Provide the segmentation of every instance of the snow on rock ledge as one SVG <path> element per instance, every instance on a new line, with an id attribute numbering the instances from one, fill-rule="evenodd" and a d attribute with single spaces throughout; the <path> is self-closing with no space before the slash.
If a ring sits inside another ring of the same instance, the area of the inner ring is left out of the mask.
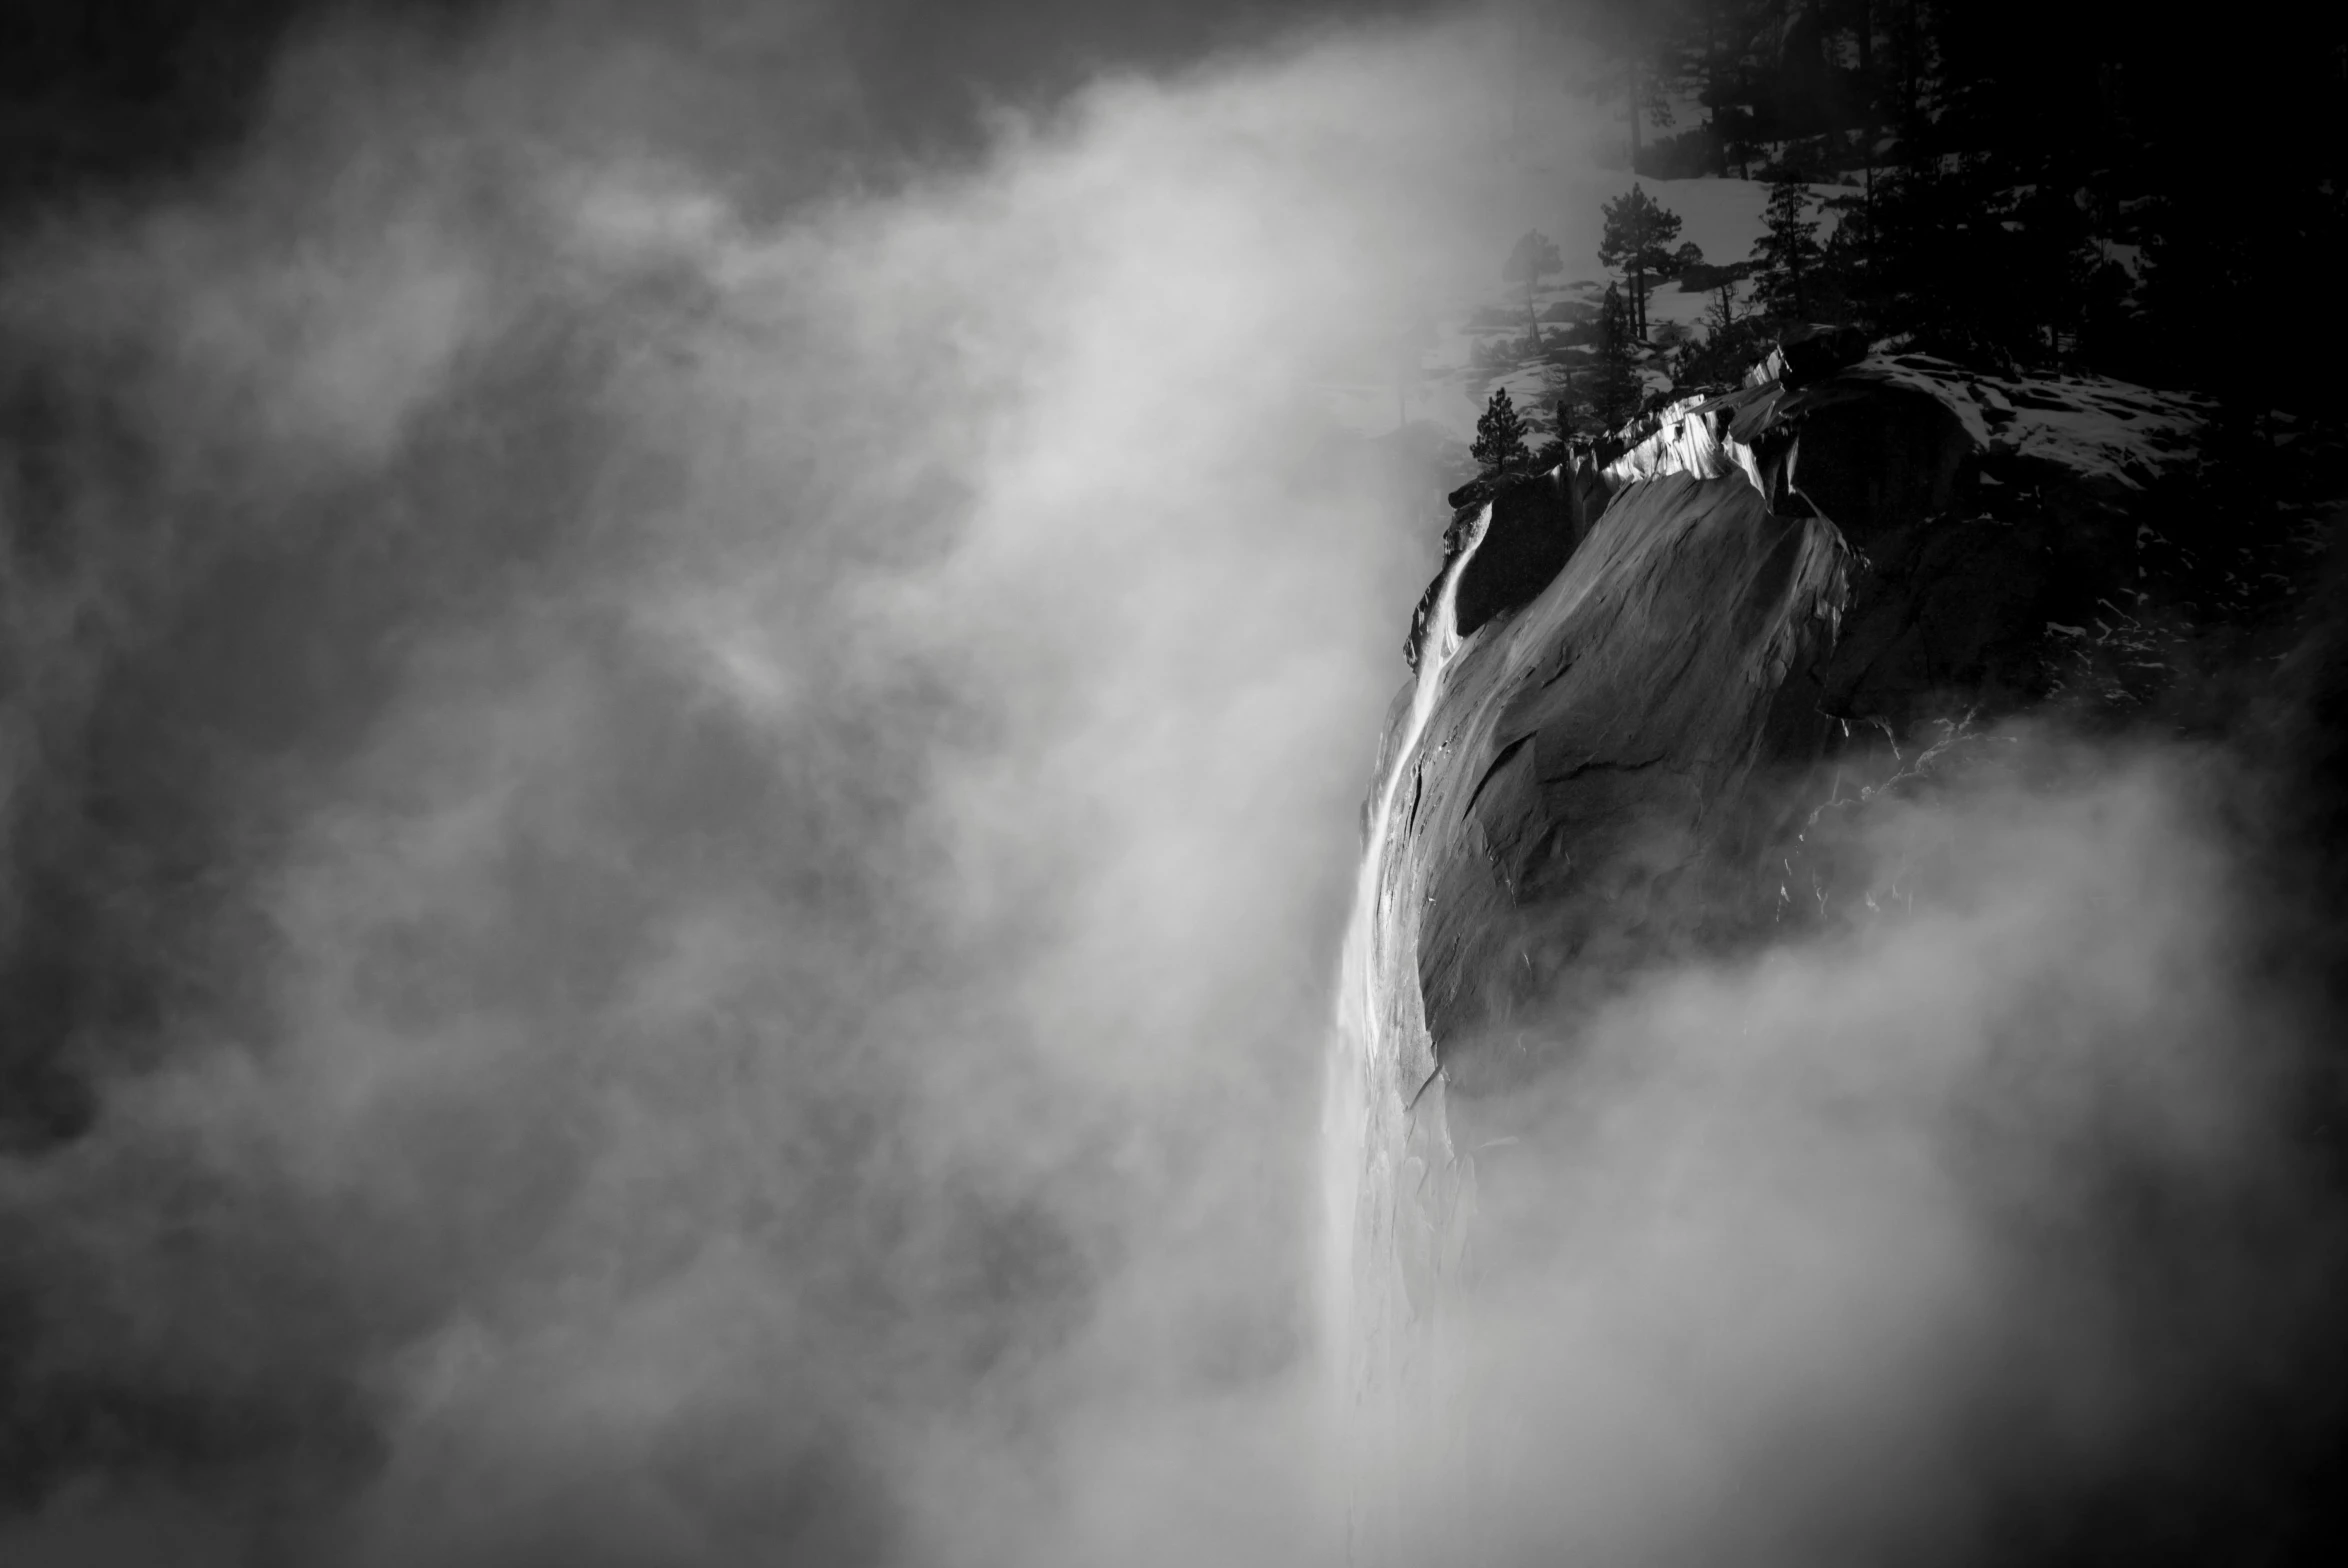
<path id="1" fill-rule="evenodd" d="M 1735 404 L 1729 399 L 1708 400 L 1700 395 L 1675 402 L 1660 413 L 1660 427 L 1601 471 L 1612 488 L 1678 473 L 1701 479 L 1718 479 L 1741 473 L 1764 498 L 1767 494 L 1753 450 L 1733 434 Z"/>

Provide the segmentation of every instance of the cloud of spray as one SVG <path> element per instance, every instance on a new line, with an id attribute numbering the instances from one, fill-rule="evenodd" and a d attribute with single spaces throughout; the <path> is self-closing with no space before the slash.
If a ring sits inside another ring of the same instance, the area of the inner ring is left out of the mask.
<path id="1" fill-rule="evenodd" d="M 2328 1317 L 2341 1280 L 2336 1216 L 2307 1146 L 2288 1134 L 2301 1059 L 2287 1000 L 2250 982 L 2251 889 L 2215 805 L 2249 783 L 2230 761 L 2196 752 L 2100 752 L 2023 730 L 1997 734 L 1928 801 L 1879 806 L 1839 847 L 1876 911 L 1750 959 L 1660 971 L 1550 1029 L 1570 1043 L 1570 1062 L 1500 1100 L 1453 1100 L 1453 1131 L 1476 1173 L 1475 1254 L 1436 1339 L 1447 1419 L 1432 1420 L 1400 1513 L 1423 1539 L 1460 1542 L 1468 1560 L 1810 1561 L 2066 1559 L 2085 1549 L 2200 1561 L 2213 1550 L 2305 1547 L 2312 1497 L 2292 1471 L 2338 1418 Z"/>
<path id="2" fill-rule="evenodd" d="M 4 725 L 10 1119 L 0 1169 L 0 1364 L 12 1562 L 349 1562 L 1259 1562 L 1309 1560 L 1315 1438 L 1296 1399 L 1315 1087 L 1360 790 L 1432 530 L 1319 407 L 1322 382 L 1380 374 L 1396 300 L 1498 256 L 1515 199 L 1492 145 L 1494 36 L 1469 28 L 1324 36 L 1168 81 L 1104 81 L 967 168 L 861 190 L 780 138 L 831 111 L 782 83 L 776 111 L 709 57 L 537 27 L 462 44 L 327 40 L 295 58 L 250 155 L 167 203 L 65 226 L 18 253 L 0 303 L 13 342 Z M 1971 912 L 1728 974 L 1682 977 L 1609 1015 L 1546 1115 L 1578 1153 L 1515 1185 L 1490 1155 L 1495 1259 L 1460 1382 L 1466 1427 L 1407 1505 L 1496 1560 L 1564 1545 L 1677 1544 L 1689 1503 L 1801 1527 L 1828 1475 L 1765 1463 L 1789 1422 L 1929 1468 L 1939 1405 L 1896 1398 L 2020 1334 L 1998 1202 L 2043 1203 L 2117 1072 L 2125 1130 L 2191 1171 L 2228 1156 L 2241 1115 L 2194 1051 L 2066 1049 L 2029 1074 L 2031 1030 L 2189 1042 L 2206 863 L 2156 858 L 2141 885 L 2112 884 L 2163 825 L 2159 789 L 2126 775 L 2105 818 L 2071 798 L 1995 827 Z M 2098 1421 L 2093 1301 L 2015 1353 L 2081 1352 L 2079 1420 Z M 824 63 L 786 20 L 780 49 L 818 95 Z"/>
<path id="3" fill-rule="evenodd" d="M 294 54 L 248 154 L 163 203 L 61 223 L 14 255 L 0 303 L 13 344 L 6 807 L 10 849 L 7 1446 L 12 1561 L 205 1561 L 1090 1561 L 1216 1494 L 1196 1425 L 1295 1351 L 1312 1077 L 1362 775 L 1429 540 L 1411 502 L 1322 411 L 1321 382 L 1377 373 L 1397 299 L 1444 269 L 1490 179 L 1459 180 L 1485 40 L 1472 31 L 1322 38 L 1169 82 L 1105 81 L 959 171 L 842 188 L 821 144 L 794 168 L 795 100 L 763 120 L 745 79 L 670 39 L 523 28 L 463 40 L 328 36 Z M 1261 1481 L 1184 1530 L 1262 1542 L 1280 1490 Z M 785 17 L 772 61 L 820 36 Z"/>

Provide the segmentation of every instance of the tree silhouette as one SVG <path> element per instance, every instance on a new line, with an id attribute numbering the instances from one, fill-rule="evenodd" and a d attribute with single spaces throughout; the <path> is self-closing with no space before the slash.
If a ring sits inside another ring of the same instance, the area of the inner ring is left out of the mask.
<path id="1" fill-rule="evenodd" d="M 1627 128 L 1629 168 L 1635 176 L 1643 171 L 1643 128 L 1668 129 L 1674 122 L 1672 99 L 1689 77 L 1695 34 L 1673 6 L 1659 6 L 1652 0 L 1590 0 L 1568 9 L 1573 14 L 1568 23 L 1594 64 L 1581 84 L 1605 100 L 1621 99 Z"/>
<path id="2" fill-rule="evenodd" d="M 1629 285 L 1630 330 L 1643 341 L 1647 330 L 1645 303 L 1649 274 L 1668 275 L 1676 270 L 1675 246 L 1683 221 L 1647 196 L 1635 181 L 1630 193 L 1604 206 L 1605 227 L 1598 254 L 1602 265 L 1622 271 Z"/>
<path id="3" fill-rule="evenodd" d="M 1537 316 L 1534 307 L 1534 291 L 1540 278 L 1562 270 L 1562 261 L 1557 245 L 1539 232 L 1528 232 L 1519 239 L 1504 264 L 1502 275 L 1505 282 L 1520 282 L 1524 285 L 1532 348 L 1537 355 L 1542 346 Z"/>
<path id="4" fill-rule="evenodd" d="M 1477 425 L 1477 437 L 1471 448 L 1471 455 L 1478 459 L 1482 476 L 1497 477 L 1529 464 L 1531 455 L 1526 438 L 1529 433 L 1528 423 L 1515 408 L 1507 390 L 1503 387 L 1495 391 Z"/>
<path id="5" fill-rule="evenodd" d="M 1764 342 L 1763 324 L 1739 306 L 1733 281 L 1723 280 L 1713 292 L 1704 317 L 1705 332 L 1701 342 L 1685 344 L 1672 367 L 1675 387 L 1691 389 L 1735 384 L 1743 375 L 1748 364 L 1759 356 Z"/>
<path id="6" fill-rule="evenodd" d="M 1616 430 L 1636 414 L 1643 388 L 1633 347 L 1634 337 L 1630 311 L 1619 289 L 1610 283 L 1605 295 L 1601 314 L 1597 362 L 1590 398 L 1592 410 L 1602 431 Z"/>
<path id="7" fill-rule="evenodd" d="M 1757 292 L 1766 309 L 1773 315 L 1799 317 L 1808 310 L 1822 253 L 1815 237 L 1819 223 L 1808 215 L 1813 197 L 1807 186 L 1790 170 L 1771 181 L 1765 215 L 1766 231 L 1753 248 Z"/>

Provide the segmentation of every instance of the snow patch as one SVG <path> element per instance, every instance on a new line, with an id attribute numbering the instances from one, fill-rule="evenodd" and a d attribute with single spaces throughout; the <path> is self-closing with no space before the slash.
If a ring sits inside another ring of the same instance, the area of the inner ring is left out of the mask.
<path id="1" fill-rule="evenodd" d="M 2191 459 L 2208 416 L 2207 400 L 2188 393 L 2160 391 L 2104 377 L 2059 375 L 1995 379 L 1928 356 L 1902 355 L 1866 362 L 1866 368 L 1891 383 L 1928 393 L 1951 410 L 1988 458 L 2029 459 L 2066 469 L 2091 487 L 2113 492 L 2137 493 L 2174 466 Z"/>

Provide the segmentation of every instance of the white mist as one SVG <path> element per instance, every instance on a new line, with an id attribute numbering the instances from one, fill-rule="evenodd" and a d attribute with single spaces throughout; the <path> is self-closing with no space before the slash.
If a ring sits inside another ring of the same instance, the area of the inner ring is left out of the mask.
<path id="1" fill-rule="evenodd" d="M 1404 1409 L 1411 1399 L 1409 1335 L 1414 1316 L 1405 1287 L 1397 1223 L 1404 1179 L 1416 1163 L 1409 1148 L 1414 1106 L 1423 1085 L 1403 1082 L 1402 1041 L 1409 1024 L 1379 997 L 1379 975 L 1406 961 L 1389 907 L 1388 852 L 1396 837 L 1394 812 L 1443 688 L 1444 674 L 1462 646 L 1455 613 L 1459 584 L 1492 522 L 1488 502 L 1445 567 L 1424 626 L 1411 702 L 1377 789 L 1344 946 L 1328 1064 L 1321 1161 L 1324 1206 L 1320 1290 L 1331 1416 L 1340 1463 L 1338 1513 L 1353 1560 L 1379 1561 L 1399 1546 L 1399 1521 L 1376 1502 L 1392 1491 L 1376 1482 L 1395 1465 Z"/>

